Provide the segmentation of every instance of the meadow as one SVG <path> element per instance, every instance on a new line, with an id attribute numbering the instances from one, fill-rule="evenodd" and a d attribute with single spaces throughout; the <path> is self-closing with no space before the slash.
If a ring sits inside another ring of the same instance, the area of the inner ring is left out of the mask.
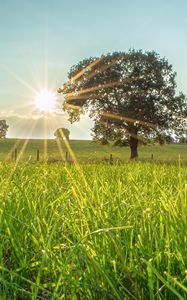
<path id="1" fill-rule="evenodd" d="M 10 162 L 13 160 L 12 155 L 17 148 L 17 155 L 20 162 L 27 162 L 28 160 L 32 162 L 36 161 L 36 154 L 38 149 L 40 153 L 40 161 L 59 162 L 65 160 L 66 156 L 66 152 L 69 152 L 63 141 L 59 143 L 55 140 L 41 140 L 7 139 L 0 139 L 0 161 L 5 162 Z M 103 146 L 92 141 L 80 140 L 70 140 L 69 144 L 75 155 L 78 162 L 87 162 L 85 163 L 101 162 L 109 160 L 111 153 L 115 161 L 129 161 L 130 153 L 129 147 L 115 147 L 111 145 L 107 146 Z M 153 154 L 153 161 L 164 162 L 168 162 L 172 163 L 176 162 L 180 159 L 183 163 L 187 164 L 187 145 L 183 144 L 172 144 L 163 146 L 155 145 L 139 146 L 139 159 L 145 161 L 152 159 Z M 71 153 L 68 153 L 68 161 L 72 161 Z"/>
<path id="2" fill-rule="evenodd" d="M 139 299 L 164 300 L 187 299 L 187 172 L 185 164 L 185 146 L 177 145 L 165 146 L 161 148 L 140 147 L 140 153 L 144 161 L 140 162 L 128 162 L 129 148 L 102 147 L 91 142 L 72 141 L 71 146 L 74 150 L 78 161 L 84 162 L 71 164 L 53 160 L 58 154 L 54 141 L 48 141 L 48 153 L 52 153 L 51 160 L 53 163 L 33 161 L 36 149 L 44 149 L 44 141 L 31 141 L 17 163 L 7 162 L 7 156 L 16 140 L 1 141 L 0 181 L 1 185 L 0 196 L 0 299 L 4 300 L 69 299 Z M 110 165 L 103 157 L 108 157 L 112 149 L 114 157 L 121 157 L 124 161 L 114 163 Z M 146 160 L 146 156 L 155 150 L 160 162 Z M 92 159 L 90 164 L 86 159 L 90 155 Z M 23 149 L 23 140 L 18 149 Z M 164 161 L 176 163 L 165 163 Z"/>

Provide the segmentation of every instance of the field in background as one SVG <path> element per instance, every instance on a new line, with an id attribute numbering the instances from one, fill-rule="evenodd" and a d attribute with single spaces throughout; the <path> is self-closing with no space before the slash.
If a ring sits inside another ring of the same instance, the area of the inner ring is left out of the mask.
<path id="1" fill-rule="evenodd" d="M 0 182 L 1 186 L 0 209 L 0 232 L 1 236 L 0 251 L 0 298 L 5 300 L 20 299 L 42 299 L 46 300 L 79 299 L 134 300 L 132 299 L 171 300 L 177 299 L 185 300 L 187 295 L 187 241 L 186 237 L 187 227 L 187 167 L 161 164 L 132 162 L 121 165 L 117 165 L 95 164 L 70 165 L 57 163 L 53 164 L 0 164 Z M 92 147 L 90 143 L 83 142 L 83 144 Z M 81 143 L 77 142 L 77 150 Z"/>
<path id="2" fill-rule="evenodd" d="M 40 140 L 26 140 L 7 139 L 3 140 L 0 140 L 0 161 L 12 161 L 12 152 L 17 147 L 18 157 L 21 153 L 20 161 L 29 161 L 27 160 L 35 161 L 37 149 L 39 149 L 41 161 L 48 159 L 50 161 L 55 161 L 64 160 L 66 155 L 67 149 L 62 141 L 61 144 L 62 153 L 60 153 L 59 148 L 55 140 L 46 140 L 48 141 Z M 78 161 L 89 162 L 108 160 L 111 153 L 115 160 L 122 160 L 126 161 L 129 160 L 130 152 L 129 147 L 124 147 L 104 146 L 97 144 L 92 141 L 74 140 L 70 141 L 70 145 Z M 154 146 L 139 146 L 139 160 L 150 160 L 153 153 L 153 159 L 157 161 L 177 162 L 179 160 L 179 156 L 182 162 L 187 163 L 187 145 L 171 145 L 166 145 L 162 146 L 158 145 Z"/>

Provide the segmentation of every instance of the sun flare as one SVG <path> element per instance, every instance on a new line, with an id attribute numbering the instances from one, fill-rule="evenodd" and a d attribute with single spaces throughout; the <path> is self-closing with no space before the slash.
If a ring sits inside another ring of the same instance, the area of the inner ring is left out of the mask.
<path id="1" fill-rule="evenodd" d="M 48 113 L 53 112 L 56 110 L 57 99 L 56 94 L 49 90 L 45 90 L 47 89 L 43 90 L 42 90 L 37 93 L 34 99 L 34 103 L 38 110 Z"/>

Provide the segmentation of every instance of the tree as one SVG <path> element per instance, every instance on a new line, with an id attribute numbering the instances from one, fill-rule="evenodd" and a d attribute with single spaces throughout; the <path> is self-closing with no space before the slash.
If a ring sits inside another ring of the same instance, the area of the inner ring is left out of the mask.
<path id="1" fill-rule="evenodd" d="M 179 142 L 178 140 L 179 144 L 186 144 L 187 142 L 187 137 L 183 136 L 179 139 Z"/>
<path id="2" fill-rule="evenodd" d="M 161 135 L 158 134 L 153 141 L 156 143 L 159 143 L 161 145 L 174 143 L 174 138 L 170 135 L 165 133 Z"/>
<path id="3" fill-rule="evenodd" d="M 139 140 L 144 141 L 151 138 L 165 134 L 169 131 L 175 133 L 176 136 L 181 136 L 185 125 L 185 119 L 187 112 L 186 97 L 181 93 L 176 96 L 176 83 L 175 79 L 176 75 L 171 66 L 165 58 L 161 58 L 157 53 L 129 50 L 129 52 L 117 52 L 96 58 L 91 57 L 80 62 L 72 67 L 68 75 L 69 81 L 59 88 L 58 92 L 63 93 L 65 97 L 64 108 L 68 112 L 70 121 L 73 122 L 79 120 L 81 113 L 88 112 L 90 116 L 94 121 L 93 135 L 95 139 L 116 140 L 128 138 L 131 151 L 131 159 L 137 158 L 138 154 L 137 149 Z"/>
<path id="4" fill-rule="evenodd" d="M 6 123 L 6 120 L 0 120 L 0 138 L 6 138 L 6 135 L 9 127 Z"/>
<path id="5" fill-rule="evenodd" d="M 66 128 L 59 128 L 55 131 L 54 136 L 58 139 L 69 140 L 70 131 Z"/>

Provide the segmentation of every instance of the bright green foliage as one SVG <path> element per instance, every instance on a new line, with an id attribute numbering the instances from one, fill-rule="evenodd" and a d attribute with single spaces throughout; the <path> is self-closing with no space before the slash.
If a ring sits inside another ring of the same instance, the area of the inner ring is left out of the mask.
<path id="1" fill-rule="evenodd" d="M 33 164 L 11 165 L 0 165 L 0 172 L 1 193 L 0 198 L 0 299 L 7 299 L 108 299 L 153 299 L 160 300 L 187 299 L 187 241 L 186 237 L 187 227 L 187 177 L 186 168 L 180 166 L 170 166 L 145 163 L 126 163 L 128 164 L 110 166 L 106 164 L 92 165 Z"/>

